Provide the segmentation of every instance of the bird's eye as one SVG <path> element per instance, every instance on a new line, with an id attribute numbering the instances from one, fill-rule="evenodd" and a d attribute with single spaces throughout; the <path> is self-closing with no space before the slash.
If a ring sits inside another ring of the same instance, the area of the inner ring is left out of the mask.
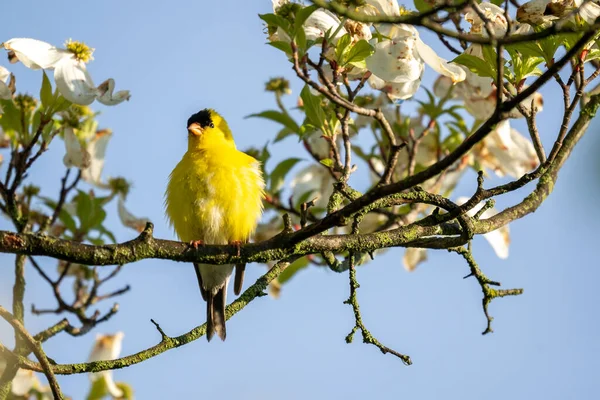
<path id="1" fill-rule="evenodd" d="M 212 123 L 211 122 L 209 126 L 211 127 L 209 128 L 214 128 L 214 124 Z"/>

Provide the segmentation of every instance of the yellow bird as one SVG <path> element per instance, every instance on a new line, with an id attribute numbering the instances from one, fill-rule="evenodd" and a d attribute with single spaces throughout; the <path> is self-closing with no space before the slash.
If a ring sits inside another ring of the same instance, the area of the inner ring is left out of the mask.
<path id="1" fill-rule="evenodd" d="M 238 246 L 248 242 L 255 229 L 263 211 L 264 183 L 259 162 L 252 157 L 236 149 L 233 137 L 226 121 L 215 110 L 205 109 L 191 116 L 187 121 L 188 141 L 188 149 L 171 174 L 165 196 L 166 215 L 181 241 L 189 242 L 196 247 L 202 244 L 234 244 Z M 202 296 L 207 303 L 207 338 L 210 342 L 215 332 L 224 341 L 226 336 L 225 317 L 225 308 L 227 287 L 234 265 L 222 265 L 194 264 L 195 269 Z M 234 284 L 234 294 L 239 295 L 242 287 L 245 264 L 237 265 Z"/>

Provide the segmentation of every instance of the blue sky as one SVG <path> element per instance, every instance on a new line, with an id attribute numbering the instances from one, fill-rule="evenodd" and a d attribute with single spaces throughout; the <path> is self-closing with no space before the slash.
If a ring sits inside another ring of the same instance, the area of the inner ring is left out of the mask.
<path id="1" fill-rule="evenodd" d="M 138 399 L 193 398 L 361 398 L 459 398 L 464 399 L 593 398 L 600 361 L 599 326 L 593 294 L 598 280 L 595 200 L 600 193 L 597 184 L 600 168 L 596 153 L 600 147 L 596 123 L 578 146 L 561 174 L 554 193 L 534 215 L 511 224 L 511 255 L 506 261 L 498 259 L 482 237 L 475 240 L 474 255 L 487 274 L 507 287 L 523 287 L 525 292 L 521 297 L 496 300 L 491 306 L 495 333 L 482 337 L 485 321 L 480 305 L 481 291 L 474 280 L 463 280 L 469 269 L 458 255 L 431 251 L 429 261 L 410 275 L 401 266 L 402 249 L 388 251 L 357 272 L 361 287 L 358 294 L 366 326 L 385 344 L 412 357 L 414 364 L 407 368 L 397 359 L 361 342 L 360 336 L 349 346 L 343 340 L 353 325 L 352 309 L 342 303 L 348 296 L 348 278 L 323 269 L 304 270 L 285 286 L 280 299 L 260 298 L 228 322 L 228 341 L 208 343 L 202 339 L 132 367 L 114 373 L 116 380 L 131 383 Z M 53 2 L 13 1 L 4 6 L 0 41 L 14 37 L 32 37 L 59 45 L 69 38 L 84 41 L 97 49 L 89 69 L 97 83 L 112 76 L 118 88 L 132 90 L 132 100 L 114 108 L 99 106 L 101 126 L 113 128 L 104 174 L 125 177 L 134 183 L 127 205 L 136 215 L 149 217 L 156 224 L 156 237 L 174 238 L 165 221 L 162 202 L 167 176 L 186 149 L 185 122 L 190 114 L 205 106 L 215 108 L 228 119 L 240 149 L 271 141 L 278 128 L 269 122 L 243 117 L 273 107 L 272 96 L 263 91 L 264 81 L 281 74 L 291 80 L 294 94 L 286 99 L 292 106 L 301 88 L 283 54 L 265 44 L 264 28 L 256 14 L 270 11 L 270 1 L 222 2 L 188 1 L 165 2 L 131 1 L 74 2 L 58 0 Z M 156 343 L 160 338 L 149 319 L 156 319 L 169 335 L 179 335 L 205 321 L 204 308 L 191 265 L 157 260 L 147 260 L 126 266 L 110 290 L 131 283 L 133 290 L 118 300 L 122 311 L 91 334 L 77 339 L 62 335 L 47 342 L 46 353 L 58 362 L 85 361 L 96 333 L 124 331 L 123 354 L 131 354 Z M 30 181 L 41 184 L 46 194 L 56 193 L 62 171 L 63 143 L 57 141 L 30 173 Z M 557 90 L 545 92 L 546 107 L 538 119 L 543 140 L 548 148 L 561 121 Z M 28 267 L 26 305 L 53 306 L 51 293 L 32 268 Z M 1 256 L 0 305 L 10 306 L 13 256 Z M 16 65 L 9 67 L 17 76 L 20 91 L 38 92 L 41 74 Z M 64 392 L 76 399 L 83 398 L 89 385 L 86 375 L 60 377 Z M 26 325 L 33 333 L 59 320 L 57 316 L 38 317 L 27 314 Z M 121 241 L 134 237 L 134 232 L 119 226 L 114 203 L 109 210 L 109 223 Z M 300 149 L 292 139 L 277 148 L 282 157 L 295 156 Z M 245 279 L 248 285 L 265 271 L 264 265 L 250 265 Z M 500 205 L 514 204 L 527 193 L 522 191 L 498 199 Z M 4 324 L 0 324 L 0 340 L 10 343 L 13 336 Z M 471 182 L 461 186 L 457 195 L 469 195 L 473 186 Z M 423 83 L 429 86 L 434 75 L 428 72 Z M 47 269 L 54 269 L 52 260 L 43 261 Z"/>

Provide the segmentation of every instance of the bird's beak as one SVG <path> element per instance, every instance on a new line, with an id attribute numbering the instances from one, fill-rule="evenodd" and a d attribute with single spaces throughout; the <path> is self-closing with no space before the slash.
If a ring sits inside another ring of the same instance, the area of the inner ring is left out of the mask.
<path id="1" fill-rule="evenodd" d="M 201 127 L 198 123 L 194 122 L 188 126 L 188 132 L 194 135 L 199 136 L 203 133 L 203 129 Z"/>

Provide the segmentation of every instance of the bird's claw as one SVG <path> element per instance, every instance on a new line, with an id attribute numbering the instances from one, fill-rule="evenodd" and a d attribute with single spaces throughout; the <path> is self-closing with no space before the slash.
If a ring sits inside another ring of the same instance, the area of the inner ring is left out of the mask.
<path id="1" fill-rule="evenodd" d="M 189 244 L 195 249 L 197 250 L 200 246 L 204 246 L 204 242 L 201 240 L 191 240 Z"/>
<path id="2" fill-rule="evenodd" d="M 240 241 L 233 241 L 229 243 L 236 247 L 237 253 L 237 257 L 240 257 L 241 253 L 241 248 L 242 242 Z"/>

